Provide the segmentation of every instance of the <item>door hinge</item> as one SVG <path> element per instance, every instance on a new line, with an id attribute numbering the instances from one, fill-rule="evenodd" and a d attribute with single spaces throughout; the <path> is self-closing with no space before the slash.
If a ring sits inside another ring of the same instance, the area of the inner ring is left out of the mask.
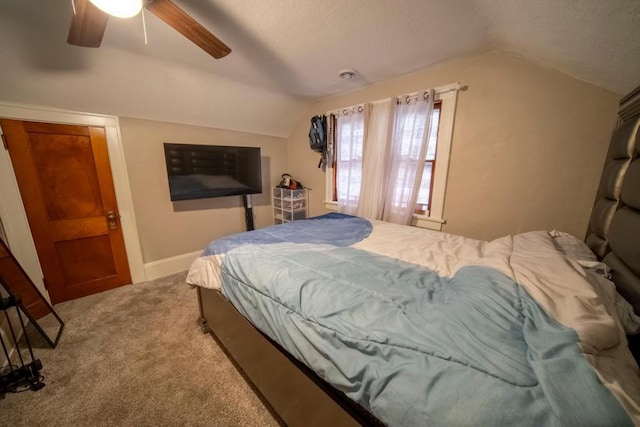
<path id="1" fill-rule="evenodd" d="M 5 150 L 9 150 L 9 144 L 7 139 L 5 135 L 3 134 L 1 134 L 1 136 Z"/>

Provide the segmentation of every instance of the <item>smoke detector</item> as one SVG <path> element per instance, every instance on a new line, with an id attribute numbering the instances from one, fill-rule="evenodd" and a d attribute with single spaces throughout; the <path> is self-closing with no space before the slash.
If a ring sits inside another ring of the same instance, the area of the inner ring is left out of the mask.
<path id="1" fill-rule="evenodd" d="M 339 77 L 343 79 L 350 80 L 355 79 L 357 76 L 357 72 L 353 69 L 344 69 L 339 71 Z"/>

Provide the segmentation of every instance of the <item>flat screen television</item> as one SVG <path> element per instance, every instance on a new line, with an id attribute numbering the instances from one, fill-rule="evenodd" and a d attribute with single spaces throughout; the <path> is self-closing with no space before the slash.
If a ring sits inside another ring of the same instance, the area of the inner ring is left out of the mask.
<path id="1" fill-rule="evenodd" d="M 164 149 L 171 201 L 175 201 L 262 193 L 261 173 L 261 155 L 259 147 L 245 147 L 164 143 Z"/>

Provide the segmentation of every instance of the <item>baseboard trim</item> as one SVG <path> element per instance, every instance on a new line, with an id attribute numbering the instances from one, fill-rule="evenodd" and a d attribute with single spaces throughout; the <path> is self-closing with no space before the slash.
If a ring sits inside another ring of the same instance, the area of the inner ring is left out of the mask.
<path id="1" fill-rule="evenodd" d="M 188 253 L 147 263 L 144 264 L 145 273 L 146 275 L 146 280 L 152 280 L 172 274 L 187 270 L 188 270 L 194 260 L 201 255 L 202 251 L 197 251 Z"/>

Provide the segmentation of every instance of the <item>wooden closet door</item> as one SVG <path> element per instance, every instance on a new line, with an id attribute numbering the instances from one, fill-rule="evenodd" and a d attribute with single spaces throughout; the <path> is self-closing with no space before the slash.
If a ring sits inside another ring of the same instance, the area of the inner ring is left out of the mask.
<path id="1" fill-rule="evenodd" d="M 56 303 L 84 296 L 126 284 L 131 283 L 131 279 L 117 207 L 104 130 L 100 127 L 76 126 L 17 121 L 0 119 L 0 125 L 6 138 L 9 152 L 40 262 L 52 303 Z"/>

